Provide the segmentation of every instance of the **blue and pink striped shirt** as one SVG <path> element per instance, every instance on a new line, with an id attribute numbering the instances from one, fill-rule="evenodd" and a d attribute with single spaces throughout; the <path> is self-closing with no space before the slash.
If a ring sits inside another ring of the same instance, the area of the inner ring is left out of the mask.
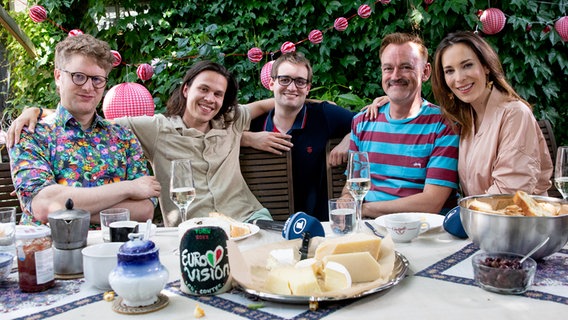
<path id="1" fill-rule="evenodd" d="M 415 117 L 397 120 L 390 117 L 390 103 L 380 108 L 378 117 L 374 120 L 370 120 L 360 113 L 353 119 L 350 150 L 368 152 L 371 172 L 371 188 L 364 200 L 369 202 L 393 200 L 422 192 L 426 183 L 458 189 L 458 176 L 457 171 L 459 136 L 452 129 L 438 107 L 424 100 L 419 112 Z"/>

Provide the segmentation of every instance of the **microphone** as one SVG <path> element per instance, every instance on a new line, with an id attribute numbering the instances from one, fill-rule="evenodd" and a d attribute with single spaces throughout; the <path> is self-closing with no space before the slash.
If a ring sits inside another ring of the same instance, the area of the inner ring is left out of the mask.
<path id="1" fill-rule="evenodd" d="M 300 211 L 295 213 L 287 219 L 282 230 L 282 235 L 285 239 L 289 240 L 299 238 L 303 238 L 303 233 L 309 233 L 309 237 L 325 237 L 325 234 L 322 223 L 316 218 L 305 213 Z"/>

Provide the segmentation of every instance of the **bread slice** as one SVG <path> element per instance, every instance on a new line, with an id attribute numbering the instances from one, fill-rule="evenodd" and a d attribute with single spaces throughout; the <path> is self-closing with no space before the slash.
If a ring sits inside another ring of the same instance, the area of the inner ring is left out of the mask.
<path id="1" fill-rule="evenodd" d="M 520 207 L 523 211 L 525 216 L 551 216 L 556 214 L 551 212 L 542 206 L 527 193 L 519 190 L 515 194 L 513 198 L 513 202 Z"/>
<path id="2" fill-rule="evenodd" d="M 493 208 L 491 204 L 477 200 L 474 200 L 469 203 L 468 208 L 468 209 L 487 213 L 492 213 L 501 214 L 501 212 L 497 211 Z"/>
<path id="3" fill-rule="evenodd" d="M 209 215 L 211 217 L 219 218 L 224 220 L 228 222 L 230 226 L 230 237 L 233 238 L 237 238 L 251 233 L 250 227 L 243 223 L 225 215 L 221 213 L 215 212 L 210 212 Z"/>

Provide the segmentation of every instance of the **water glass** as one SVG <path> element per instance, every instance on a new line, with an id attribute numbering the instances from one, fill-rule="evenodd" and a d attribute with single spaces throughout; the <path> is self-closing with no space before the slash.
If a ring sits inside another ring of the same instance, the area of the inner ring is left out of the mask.
<path id="1" fill-rule="evenodd" d="M 130 221 L 130 213 L 128 209 L 124 208 L 111 208 L 109 209 L 105 209 L 100 212 L 100 222 L 103 240 L 105 242 L 110 242 L 110 223 L 118 221 Z"/>
<path id="2" fill-rule="evenodd" d="M 354 200 L 344 199 L 331 199 L 328 201 L 329 213 L 329 217 L 331 229 L 334 234 L 339 235 L 343 235 L 348 234 L 353 232 L 356 222 L 356 203 Z"/>
<path id="3" fill-rule="evenodd" d="M 8 252 L 14 255 L 16 254 L 15 245 L 15 235 L 16 207 L 4 207 L 0 209 L 0 252 Z"/>

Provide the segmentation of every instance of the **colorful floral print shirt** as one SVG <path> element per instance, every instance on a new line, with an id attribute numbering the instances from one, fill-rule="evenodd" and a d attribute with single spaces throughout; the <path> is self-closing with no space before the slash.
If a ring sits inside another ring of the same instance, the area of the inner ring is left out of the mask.
<path id="1" fill-rule="evenodd" d="M 77 187 L 93 187 L 116 182 L 135 179 L 149 174 L 146 160 L 138 140 L 130 130 L 109 122 L 96 114 L 90 128 L 83 130 L 81 126 L 65 108 L 59 105 L 55 113 L 45 118 L 38 123 L 33 134 L 24 129 L 25 133 L 21 137 L 20 143 L 10 149 L 11 167 L 14 186 L 24 208 L 20 224 L 40 223 L 33 218 L 31 206 L 32 198 L 41 190 L 49 185 L 58 184 Z M 151 201 L 156 205 L 157 201 L 154 197 Z"/>

